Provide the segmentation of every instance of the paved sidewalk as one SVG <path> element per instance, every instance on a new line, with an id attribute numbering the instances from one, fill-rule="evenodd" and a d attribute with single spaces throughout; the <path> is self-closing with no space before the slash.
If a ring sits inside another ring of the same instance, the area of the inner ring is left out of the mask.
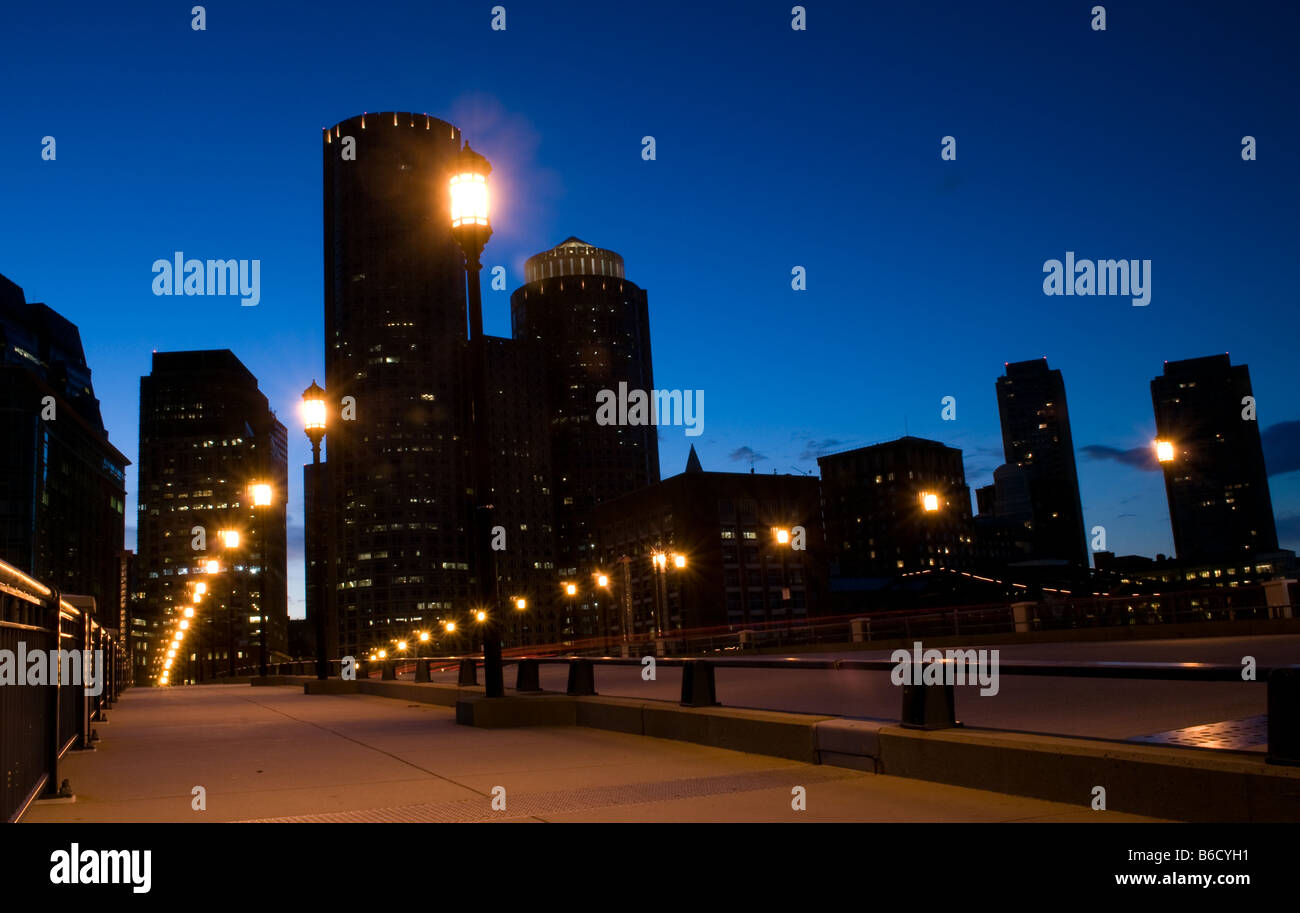
<path id="1" fill-rule="evenodd" d="M 96 751 L 66 754 L 61 770 L 77 794 L 76 803 L 33 806 L 22 819 L 27 822 L 406 821 L 906 821 L 929 822 L 1039 821 L 1138 821 L 1150 819 L 1037 800 L 580 727 L 482 729 L 456 725 L 451 709 L 363 695 L 306 696 L 299 687 L 208 686 L 128 690 L 106 723 L 95 724 L 102 738 Z M 192 789 L 206 789 L 206 811 L 192 810 Z M 791 809 L 794 787 L 806 790 L 806 811 Z M 496 787 L 505 788 L 505 811 L 491 808 Z"/>

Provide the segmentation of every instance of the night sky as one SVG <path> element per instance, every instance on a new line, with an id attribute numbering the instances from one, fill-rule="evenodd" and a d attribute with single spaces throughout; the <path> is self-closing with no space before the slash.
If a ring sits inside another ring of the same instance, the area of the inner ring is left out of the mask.
<path id="1" fill-rule="evenodd" d="M 994 383 L 1005 362 L 1046 356 L 1066 381 L 1087 528 L 1102 524 L 1116 553 L 1173 552 L 1163 481 L 1147 460 L 1154 429 L 1149 383 L 1165 361 L 1223 352 L 1250 365 L 1282 547 L 1300 549 L 1300 405 L 1296 405 L 1298 61 L 1296 3 L 1107 3 L 1107 31 L 1091 30 L 1091 2 L 807 3 L 807 31 L 791 30 L 791 2 L 718 4 L 505 2 L 507 30 L 490 29 L 492 4 L 326 3 L 206 3 L 206 31 L 191 30 L 191 3 L 7 4 L 1 15 L 0 272 L 79 325 L 112 442 L 135 461 L 139 384 L 154 351 L 229 347 L 254 373 L 290 432 L 290 613 L 302 616 L 301 465 L 311 457 L 296 408 L 303 388 L 323 375 L 320 129 L 363 111 L 420 111 L 451 121 L 493 162 L 494 233 L 483 262 L 508 268 L 508 291 L 484 291 L 486 331 L 509 336 L 509 292 L 522 283 L 524 258 L 574 235 L 625 256 L 628 277 L 649 291 L 656 387 L 705 391 L 704 435 L 688 439 L 680 427 L 661 431 L 663 474 L 679 473 L 693 442 L 707 470 L 815 471 L 817 454 L 893 439 L 907 432 L 963 448 L 971 488 L 988 483 L 1002 456 Z M 261 259 L 261 304 L 242 308 L 235 297 L 154 297 L 151 264 L 178 251 L 197 258 Z M 1080 258 L 1152 260 L 1151 304 L 1135 308 L 1127 297 L 1045 297 L 1043 263 L 1069 251 Z M 127 547 L 134 545 L 135 471 L 130 471 Z M 941 397 L 957 397 L 957 422 L 940 420 Z M 956 137 L 957 161 L 940 161 L 941 137 Z M 1258 161 L 1241 160 L 1242 136 L 1257 138 Z M 793 266 L 807 268 L 807 291 L 791 290 Z M 41 160 L 44 136 L 56 137 L 57 160 Z M 656 137 L 656 161 L 641 159 L 644 135 Z"/>

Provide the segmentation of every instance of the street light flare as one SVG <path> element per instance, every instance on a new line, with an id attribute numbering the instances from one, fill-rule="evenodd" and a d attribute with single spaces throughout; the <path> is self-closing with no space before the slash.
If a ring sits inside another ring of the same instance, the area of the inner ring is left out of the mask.
<path id="1" fill-rule="evenodd" d="M 1174 446 L 1171 441 L 1163 440 L 1155 440 L 1156 453 L 1158 461 L 1162 463 L 1170 462 L 1174 460 Z"/>

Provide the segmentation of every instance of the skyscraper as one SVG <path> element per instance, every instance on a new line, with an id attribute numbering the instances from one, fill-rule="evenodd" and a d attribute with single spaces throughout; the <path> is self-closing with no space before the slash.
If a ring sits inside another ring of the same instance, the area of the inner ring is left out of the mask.
<path id="1" fill-rule="evenodd" d="M 199 636 L 189 642 L 204 662 L 192 669 L 196 677 L 255 663 L 260 655 L 261 626 L 265 618 L 268 651 L 284 651 L 287 634 L 286 543 L 287 431 L 272 412 L 254 377 L 230 350 L 153 353 L 152 373 L 141 378 L 137 572 L 145 613 L 158 623 L 192 602 L 192 583 L 203 582 L 209 590 L 196 617 Z M 270 484 L 273 494 L 272 506 L 253 508 L 250 487 L 255 483 Z M 238 545 L 227 548 L 219 533 L 228 529 L 238 533 Z M 220 574 L 208 574 L 205 564 L 218 560 Z"/>
<path id="2" fill-rule="evenodd" d="M 1006 464 L 1022 469 L 1029 494 L 1031 559 L 1064 561 L 1081 569 L 1089 566 L 1075 457 L 1064 384 L 1060 369 L 1050 369 L 1044 359 L 1007 364 L 1005 376 L 999 377 L 996 384 Z"/>
<path id="3" fill-rule="evenodd" d="M 1164 471 L 1172 529 L 1179 561 L 1196 562 L 1238 558 L 1277 551 L 1278 542 L 1259 430 L 1254 411 L 1248 366 L 1231 364 L 1227 354 L 1164 363 L 1163 374 L 1151 382 L 1158 441 L 1165 444 L 1156 450 Z"/>
<path id="4" fill-rule="evenodd" d="M 323 139 L 326 393 L 332 405 L 322 477 L 332 509 L 308 518 L 314 524 L 329 516 L 336 553 L 324 586 L 343 655 L 356 655 L 452 614 L 471 592 L 467 456 L 469 445 L 465 344 L 467 324 L 464 259 L 450 231 L 449 182 L 463 143 L 458 128 L 426 115 L 386 112 L 351 117 L 326 130 Z"/>
<path id="5" fill-rule="evenodd" d="M 117 629 L 121 599 L 121 554 L 124 542 L 125 468 L 130 462 L 108 440 L 77 327 L 43 303 L 27 302 L 22 288 L 0 275 L 0 427 L 4 444 L 0 449 L 0 558 L 63 592 L 95 597 L 99 624 Z"/>
<path id="6" fill-rule="evenodd" d="M 357 655 L 465 616 L 473 606 L 472 508 L 481 500 L 472 489 L 471 348 L 467 343 L 465 259 L 451 231 L 449 182 L 462 160 L 462 136 L 455 126 L 425 115 L 387 112 L 351 118 L 326 131 L 323 144 L 325 230 L 326 390 L 332 405 L 326 459 L 319 469 L 320 495 L 308 515 L 308 560 L 326 562 L 325 580 L 307 588 L 309 616 L 325 602 L 340 655 Z M 487 465 L 481 476 L 506 548 L 494 553 L 498 582 L 495 604 L 503 609 L 509 597 L 524 597 L 537 609 L 555 597 L 544 361 L 537 341 L 484 337 Z M 509 615 L 502 626 L 508 637 L 520 635 L 523 616 Z"/>
<path id="7" fill-rule="evenodd" d="M 597 396 L 601 390 L 617 391 L 621 382 L 630 390 L 653 388 L 647 293 L 625 277 L 623 257 L 571 236 L 559 245 L 526 260 L 525 283 L 511 295 L 513 337 L 537 345 L 545 359 L 545 397 L 549 426 L 556 534 L 555 559 L 560 579 L 585 578 L 596 558 L 596 533 L 591 515 L 597 505 L 659 481 L 657 433 L 654 425 L 601 425 L 596 422 Z M 576 608 L 577 633 L 595 633 L 595 617 L 580 604 Z"/>

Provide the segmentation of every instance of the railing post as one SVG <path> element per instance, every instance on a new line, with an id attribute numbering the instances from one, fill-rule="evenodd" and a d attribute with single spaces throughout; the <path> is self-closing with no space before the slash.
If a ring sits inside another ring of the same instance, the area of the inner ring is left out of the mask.
<path id="1" fill-rule="evenodd" d="M 516 688 L 517 692 L 537 693 L 541 691 L 538 660 L 532 659 L 521 659 L 518 663 Z"/>
<path id="2" fill-rule="evenodd" d="M 574 659 L 569 664 L 567 689 L 566 693 L 571 696 L 591 696 L 597 694 L 594 679 L 594 665 L 589 659 Z"/>
<path id="3" fill-rule="evenodd" d="M 45 711 L 45 729 L 41 734 L 47 745 L 48 757 L 44 795 L 48 797 L 57 795 L 60 790 L 58 765 L 60 746 L 59 734 L 60 730 L 59 719 L 62 683 L 50 682 L 47 688 L 47 697 Z M 52 641 L 56 656 L 61 644 L 60 593 L 55 589 L 51 594 L 52 602 Z"/>
<path id="4" fill-rule="evenodd" d="M 1273 669 L 1267 681 L 1267 763 L 1300 767 L 1300 666 Z"/>
<path id="5" fill-rule="evenodd" d="M 476 661 L 471 658 L 464 658 L 459 661 L 458 686 L 473 686 L 478 684 L 477 677 L 477 668 Z"/>
<path id="6" fill-rule="evenodd" d="M 76 703 L 78 709 L 77 720 L 77 735 L 76 748 L 82 750 L 90 747 L 90 706 L 91 698 L 83 693 L 78 699 Z M 78 616 L 76 642 L 83 655 L 91 647 L 91 634 L 89 614 L 83 609 Z"/>
<path id="7" fill-rule="evenodd" d="M 683 663 L 681 689 L 681 705 L 691 707 L 704 707 L 717 706 L 714 664 L 705 660 L 688 660 Z"/>
<path id="8" fill-rule="evenodd" d="M 932 730 L 951 728 L 959 725 L 955 718 L 955 687 L 949 684 L 928 685 L 922 684 L 908 684 L 903 686 L 902 710 L 900 724 L 902 728 Z"/>
<path id="9" fill-rule="evenodd" d="M 418 683 L 427 683 L 431 681 L 430 668 L 432 660 L 417 658 L 415 669 L 415 681 Z"/>
<path id="10" fill-rule="evenodd" d="M 382 661 L 381 670 L 381 680 L 396 680 L 396 664 L 394 660 L 387 659 Z"/>

